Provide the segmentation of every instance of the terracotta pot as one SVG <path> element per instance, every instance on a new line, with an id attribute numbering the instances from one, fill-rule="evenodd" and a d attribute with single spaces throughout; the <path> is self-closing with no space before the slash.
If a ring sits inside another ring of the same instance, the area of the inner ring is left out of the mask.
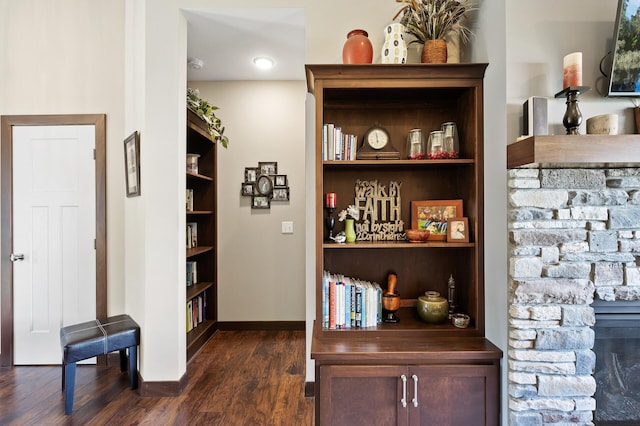
<path id="1" fill-rule="evenodd" d="M 343 47 L 343 64 L 368 64 L 372 63 L 373 53 L 373 48 L 371 42 L 368 38 L 368 34 L 365 30 L 359 29 L 354 29 L 347 34 L 347 40 Z"/>
<path id="2" fill-rule="evenodd" d="M 435 40 L 428 40 L 424 43 L 421 58 L 422 63 L 447 63 L 447 48 L 446 41 L 442 39 L 437 39 Z"/>

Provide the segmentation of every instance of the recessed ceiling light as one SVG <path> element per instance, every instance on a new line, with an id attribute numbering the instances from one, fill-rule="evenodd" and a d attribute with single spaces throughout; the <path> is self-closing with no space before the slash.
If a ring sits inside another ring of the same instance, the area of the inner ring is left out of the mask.
<path id="1" fill-rule="evenodd" d="M 202 60 L 198 58 L 192 58 L 188 60 L 188 65 L 192 68 L 197 70 L 202 69 L 204 64 L 203 60 Z"/>
<path id="2" fill-rule="evenodd" d="M 266 70 L 271 69 L 274 65 L 274 60 L 268 57 L 257 57 L 253 59 L 253 64 L 254 62 L 255 66 L 262 70 Z"/>

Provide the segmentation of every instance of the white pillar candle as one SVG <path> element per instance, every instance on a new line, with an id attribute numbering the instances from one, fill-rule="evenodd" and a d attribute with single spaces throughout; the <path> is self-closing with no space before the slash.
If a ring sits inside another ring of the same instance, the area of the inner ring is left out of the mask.
<path id="1" fill-rule="evenodd" d="M 563 66 L 563 89 L 572 86 L 582 86 L 582 52 L 575 52 L 569 54 L 564 57 Z"/>

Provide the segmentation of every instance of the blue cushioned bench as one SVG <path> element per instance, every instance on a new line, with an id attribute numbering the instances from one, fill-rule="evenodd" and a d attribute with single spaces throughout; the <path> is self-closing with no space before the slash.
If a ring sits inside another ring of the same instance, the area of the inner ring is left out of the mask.
<path id="1" fill-rule="evenodd" d="M 127 315 L 118 315 L 109 318 L 96 320 L 74 325 L 63 327 L 60 332 L 61 344 L 63 353 L 62 366 L 62 388 L 65 392 L 65 414 L 72 413 L 75 381 L 76 362 L 100 355 L 104 355 L 116 351 L 120 351 L 120 367 L 122 372 L 127 369 L 127 349 L 128 351 L 128 366 L 131 389 L 136 389 L 138 385 L 137 368 L 137 347 L 140 341 L 140 329 L 137 323 Z"/>

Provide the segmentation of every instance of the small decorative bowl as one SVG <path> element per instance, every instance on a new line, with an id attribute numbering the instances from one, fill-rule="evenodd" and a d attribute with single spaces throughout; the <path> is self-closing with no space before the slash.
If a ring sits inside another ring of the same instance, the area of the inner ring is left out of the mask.
<path id="1" fill-rule="evenodd" d="M 407 229 L 405 232 L 407 237 L 410 242 L 416 242 L 418 243 L 427 241 L 430 235 L 430 231 L 429 230 Z"/>
<path id="2" fill-rule="evenodd" d="M 467 328 L 470 322 L 470 316 L 466 314 L 458 313 L 452 315 L 451 320 L 453 325 L 458 328 Z"/>

